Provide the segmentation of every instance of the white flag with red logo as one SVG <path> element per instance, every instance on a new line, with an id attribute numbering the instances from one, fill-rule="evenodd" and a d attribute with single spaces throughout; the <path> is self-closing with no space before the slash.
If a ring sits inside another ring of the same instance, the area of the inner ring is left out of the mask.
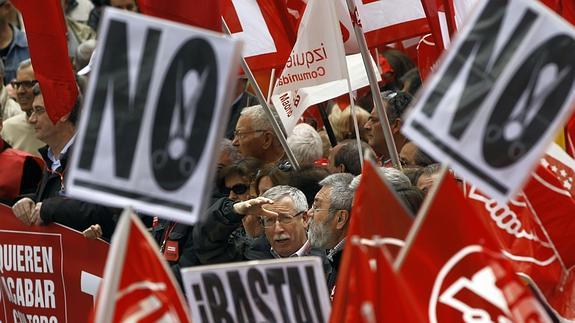
<path id="1" fill-rule="evenodd" d="M 287 9 L 283 1 L 269 0 L 220 0 L 222 17 L 230 31 L 233 38 L 241 39 L 244 44 L 242 54 L 252 71 L 265 70 L 283 66 L 295 39 L 295 33 L 291 22 L 288 17 Z"/>
<path id="2" fill-rule="evenodd" d="M 171 271 L 162 259 L 155 243 L 131 209 L 125 209 L 116 229 L 106 264 L 102 288 L 99 292 L 94 316 L 91 321 L 99 323 L 120 322 L 138 322 L 142 323 L 155 322 L 190 322 L 186 304 Z"/>
<path id="3" fill-rule="evenodd" d="M 283 71 L 276 83 L 272 96 L 272 101 L 284 126 L 289 134 L 306 108 L 298 91 L 303 88 L 319 85 L 348 78 L 347 65 L 339 25 L 332 0 L 311 0 L 307 5 L 299 27 L 297 40 L 286 63 Z"/>
<path id="4" fill-rule="evenodd" d="M 418 295 L 418 307 L 426 312 L 428 322 L 550 322 L 550 319 L 527 286 L 514 272 L 509 262 L 504 258 L 488 230 L 468 203 L 452 176 L 448 174 L 443 180 L 429 210 L 426 218 L 400 271 L 409 283 L 414 295 Z"/>
<path id="5" fill-rule="evenodd" d="M 430 31 L 424 10 L 420 0 L 403 0 L 399 2 L 392 0 L 382 0 L 378 1 L 370 0 L 355 0 L 355 2 L 364 34 L 369 47 L 373 48 L 398 41 L 426 34 Z M 354 33 L 352 20 L 347 7 L 346 0 L 335 0 L 334 4 L 339 21 L 345 47 L 346 53 L 350 54 L 359 52 L 357 41 Z M 312 2 L 307 0 L 288 0 L 287 3 L 288 12 L 293 16 L 292 19 L 296 26 L 300 22 L 307 3 Z"/>

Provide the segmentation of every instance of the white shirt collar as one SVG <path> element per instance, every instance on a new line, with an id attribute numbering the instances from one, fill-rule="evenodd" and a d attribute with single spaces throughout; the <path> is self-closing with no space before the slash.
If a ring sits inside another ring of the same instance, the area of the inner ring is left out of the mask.
<path id="1" fill-rule="evenodd" d="M 54 173 L 61 165 L 61 162 L 59 158 L 57 160 L 55 157 L 51 148 L 52 147 L 48 147 L 47 156 L 52 162 L 51 169 Z M 60 153 L 60 157 L 61 156 L 66 153 L 69 148 L 72 144 L 75 138 L 75 133 L 66 144 Z"/>
<path id="2" fill-rule="evenodd" d="M 275 258 L 280 258 L 299 257 L 306 256 L 310 254 L 311 249 L 311 245 L 308 239 L 306 241 L 302 247 L 297 251 L 288 257 L 282 257 L 273 250 L 273 248 L 270 249 L 271 253 L 274 257 Z"/>

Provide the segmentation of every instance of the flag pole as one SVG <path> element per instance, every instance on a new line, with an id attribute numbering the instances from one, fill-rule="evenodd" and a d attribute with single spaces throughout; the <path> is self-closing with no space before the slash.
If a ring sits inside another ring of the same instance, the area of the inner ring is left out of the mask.
<path id="1" fill-rule="evenodd" d="M 240 63 L 242 68 L 253 88 L 260 104 L 263 106 L 267 116 L 272 125 L 272 127 L 286 154 L 286 155 L 294 170 L 299 170 L 300 168 L 299 164 L 292 151 L 287 143 L 285 131 L 280 125 L 274 115 L 275 111 L 271 111 L 273 106 L 268 104 L 258 84 L 243 55 L 240 55 Z M 222 23 L 224 31 L 228 36 L 232 35 L 224 19 L 222 17 Z"/>
<path id="2" fill-rule="evenodd" d="M 443 164 L 440 170 L 439 175 L 424 201 L 421 208 L 417 214 L 416 218 L 405 239 L 405 243 L 399 252 L 393 264 L 394 271 L 398 272 L 403 264 L 420 230 L 421 229 L 426 218 L 429 213 L 429 210 L 442 183 L 445 178 L 449 168 L 447 164 Z"/>
<path id="3" fill-rule="evenodd" d="M 326 102 L 322 102 L 316 105 L 319 112 L 324 125 L 324 127 L 329 139 L 331 147 L 335 147 L 337 144 L 337 140 L 328 116 L 327 111 L 327 100 Z"/>
<path id="4" fill-rule="evenodd" d="M 392 164 L 397 169 L 402 170 L 399 157 L 392 133 L 389 121 L 385 112 L 375 73 L 371 65 L 370 58 L 364 34 L 361 25 L 357 8 L 353 0 L 346 0 L 347 5 L 351 20 L 366 70 L 370 85 L 371 91 L 375 105 L 375 108 L 378 114 Z"/>
<path id="5" fill-rule="evenodd" d="M 347 88 L 348 86 L 348 92 L 350 103 L 350 110 L 352 117 L 357 146 L 361 168 L 363 169 L 364 162 L 360 135 L 357 118 L 355 102 L 353 96 L 353 91 L 349 75 L 349 71 L 346 63 L 345 69 Z M 334 17 L 334 24 L 333 28 L 339 35 L 343 39 L 339 25 L 339 20 L 334 7 L 333 3 L 330 2 L 331 15 Z M 340 54 L 345 59 L 346 55 L 344 46 L 342 41 L 338 41 L 337 44 L 339 48 Z M 371 62 L 369 56 L 367 60 L 371 67 Z M 367 65 L 366 66 L 366 70 L 368 70 Z M 365 58 L 364 61 L 365 64 Z"/>

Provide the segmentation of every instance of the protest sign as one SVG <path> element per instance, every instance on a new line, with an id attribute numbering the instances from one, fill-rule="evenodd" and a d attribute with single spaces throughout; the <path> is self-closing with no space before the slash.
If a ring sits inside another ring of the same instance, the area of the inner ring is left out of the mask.
<path id="1" fill-rule="evenodd" d="M 326 322 L 329 317 L 330 307 L 326 285 L 320 258 L 314 257 L 302 257 L 277 260 L 259 261 L 187 268 L 182 270 L 182 275 L 186 292 L 192 315 L 192 322 L 259 322 L 263 320 L 269 322 Z"/>
<path id="2" fill-rule="evenodd" d="M 92 309 L 103 272 L 105 261 L 109 245 L 101 240 L 89 240 L 76 231 L 57 224 L 46 226 L 27 226 L 21 223 L 7 206 L 0 205 L 0 288 L 2 292 L 0 311 L 0 321 L 5 322 L 85 322 Z"/>
<path id="3" fill-rule="evenodd" d="M 239 43 L 221 35 L 168 21 L 107 8 L 100 27 L 99 46 L 96 50 L 95 66 L 92 72 L 67 182 L 68 191 L 71 196 L 97 203 L 120 207 L 131 205 L 141 211 L 186 223 L 193 223 L 201 213 L 204 197 L 209 194 L 219 145 L 229 113 L 230 99 L 228 90 L 234 88 L 238 67 Z"/>
<path id="4" fill-rule="evenodd" d="M 482 191 L 499 201 L 504 202 L 515 194 L 522 185 L 553 138 L 558 128 L 571 112 L 571 104 L 575 97 L 575 62 L 568 53 L 575 52 L 575 29 L 544 6 L 534 1 L 516 0 L 498 1 L 482 1 L 449 50 L 437 73 L 433 75 L 406 121 L 403 132 L 418 145 L 437 160 L 448 162 L 453 169 L 474 184 Z"/>

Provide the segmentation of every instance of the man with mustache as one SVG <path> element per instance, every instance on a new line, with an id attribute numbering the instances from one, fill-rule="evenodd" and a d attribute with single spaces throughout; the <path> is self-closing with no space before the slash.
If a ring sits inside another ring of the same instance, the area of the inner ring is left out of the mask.
<path id="1" fill-rule="evenodd" d="M 308 206 L 305 195 L 299 189 L 284 185 L 280 185 L 267 190 L 262 196 L 242 202 L 235 202 L 226 198 L 218 201 L 208 210 L 208 217 L 194 226 L 194 250 L 202 264 L 210 264 L 234 261 L 256 260 L 314 255 L 325 257 L 325 250 L 316 250 L 312 248 L 307 238 L 308 213 L 307 212 Z M 258 250 L 250 249 L 241 250 L 231 247 L 228 241 L 230 234 L 241 225 L 242 218 L 248 214 L 261 217 L 264 228 L 264 232 L 270 247 L 262 248 Z"/>
<path id="2" fill-rule="evenodd" d="M 350 217 L 354 192 L 355 191 L 350 185 L 354 177 L 351 173 L 339 173 L 328 176 L 319 183 L 322 187 L 316 195 L 312 206 L 309 210 L 307 215 L 310 219 L 308 235 L 309 240 L 312 247 L 323 250 L 328 250 L 327 258 L 330 264 L 330 270 L 327 274 L 328 289 L 332 294 L 336 283 L 339 264 L 342 256 L 346 236 L 350 221 Z"/>

